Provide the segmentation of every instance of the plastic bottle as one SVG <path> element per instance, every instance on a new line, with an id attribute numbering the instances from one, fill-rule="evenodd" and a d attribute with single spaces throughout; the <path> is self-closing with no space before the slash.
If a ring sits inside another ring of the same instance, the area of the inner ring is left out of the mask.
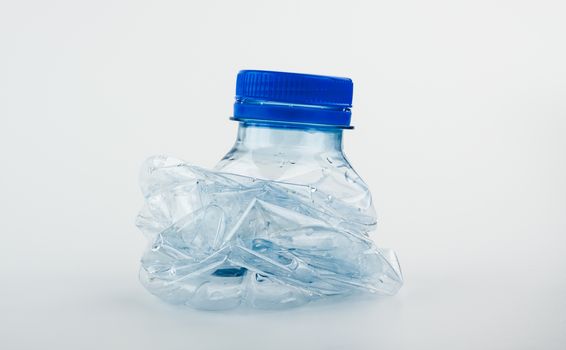
<path id="1" fill-rule="evenodd" d="M 167 156 L 151 157 L 142 168 L 141 185 L 146 204 L 138 216 L 137 225 L 149 239 L 150 247 L 143 256 L 140 277 L 143 284 L 150 292 L 169 302 L 205 309 L 227 309 L 243 304 L 259 308 L 282 308 L 296 306 L 325 297 L 348 296 L 364 292 L 393 295 L 402 285 L 401 271 L 393 251 L 378 248 L 368 236 L 376 227 L 376 218 L 370 193 L 367 186 L 345 158 L 342 147 L 342 131 L 350 128 L 353 85 L 350 79 L 324 76 L 266 71 L 246 70 L 238 74 L 233 119 L 239 122 L 237 141 L 212 172 Z"/>

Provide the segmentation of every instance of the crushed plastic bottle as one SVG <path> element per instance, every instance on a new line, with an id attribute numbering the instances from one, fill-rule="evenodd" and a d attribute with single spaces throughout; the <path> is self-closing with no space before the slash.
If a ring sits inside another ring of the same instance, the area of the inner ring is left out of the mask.
<path id="1" fill-rule="evenodd" d="M 241 71 L 238 76 L 234 117 L 239 123 L 238 137 L 234 146 L 213 170 L 207 170 L 171 157 L 158 156 L 148 159 L 142 168 L 140 181 L 145 203 L 137 218 L 136 224 L 149 240 L 150 246 L 143 256 L 140 277 L 143 285 L 152 293 L 168 302 L 212 310 L 233 308 L 243 304 L 258 308 L 283 308 L 297 306 L 324 297 L 348 296 L 362 293 L 395 294 L 402 285 L 402 276 L 396 256 L 391 250 L 378 248 L 369 237 L 376 227 L 376 217 L 368 187 L 349 164 L 342 151 L 342 130 L 350 128 L 350 111 L 352 96 L 352 83 L 350 79 L 268 71 Z"/>

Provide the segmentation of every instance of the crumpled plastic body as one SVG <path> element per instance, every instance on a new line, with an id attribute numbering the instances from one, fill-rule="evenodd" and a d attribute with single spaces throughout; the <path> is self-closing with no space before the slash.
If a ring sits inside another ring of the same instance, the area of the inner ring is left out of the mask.
<path id="1" fill-rule="evenodd" d="M 258 308 L 282 308 L 298 306 L 317 299 L 333 296 L 347 296 L 360 293 L 395 294 L 402 285 L 402 276 L 397 258 L 391 250 L 378 248 L 368 236 L 375 229 L 376 219 L 373 206 L 363 208 L 341 200 L 312 186 L 258 179 L 234 174 L 211 171 L 163 155 L 149 158 L 142 167 L 140 181 L 145 203 L 136 220 L 136 224 L 149 240 L 149 246 L 142 258 L 140 277 L 142 284 L 153 294 L 168 302 L 212 310 L 233 308 L 242 305 Z"/>

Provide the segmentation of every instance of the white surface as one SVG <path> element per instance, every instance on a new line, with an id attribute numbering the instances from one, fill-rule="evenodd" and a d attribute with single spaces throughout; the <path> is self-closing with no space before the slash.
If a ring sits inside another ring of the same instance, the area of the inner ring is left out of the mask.
<path id="1" fill-rule="evenodd" d="M 0 247 L 0 348 L 5 349 L 449 349 L 566 349 L 566 50 L 566 8 L 563 1 L 433 1 L 363 2 L 131 1 L 3 1 L 0 5 L 0 202 L 2 243 Z M 236 124 L 229 121 L 236 73 L 243 68 L 269 69 L 349 76 L 355 81 L 353 122 L 358 129 L 347 133 L 345 144 L 350 161 L 371 186 L 381 222 L 378 243 L 398 250 L 407 283 L 397 296 L 385 299 L 316 306 L 284 312 L 241 313 L 207 313 L 168 307 L 146 293 L 137 281 L 138 260 L 146 243 L 132 224 L 142 200 L 137 187 L 137 168 L 146 156 L 165 152 L 209 167 L 227 151 L 235 138 Z"/>

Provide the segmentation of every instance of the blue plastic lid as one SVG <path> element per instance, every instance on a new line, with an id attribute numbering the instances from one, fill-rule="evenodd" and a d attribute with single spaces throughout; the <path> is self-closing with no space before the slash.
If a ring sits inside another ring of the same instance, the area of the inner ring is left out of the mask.
<path id="1" fill-rule="evenodd" d="M 251 70 L 243 70 L 238 73 L 236 87 L 236 99 L 233 119 L 241 121 L 252 120 L 298 124 L 312 124 L 344 128 L 350 128 L 353 87 L 352 79 L 347 78 L 271 71 Z"/>

